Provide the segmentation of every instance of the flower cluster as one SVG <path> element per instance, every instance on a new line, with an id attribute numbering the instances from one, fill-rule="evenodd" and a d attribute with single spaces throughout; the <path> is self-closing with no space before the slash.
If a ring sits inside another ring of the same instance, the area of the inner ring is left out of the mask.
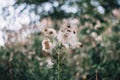
<path id="1" fill-rule="evenodd" d="M 72 27 L 68 25 L 67 27 L 62 29 L 58 32 L 57 39 L 61 44 L 62 42 L 62 44 L 65 48 L 69 48 L 73 49 L 77 48 L 82 47 L 82 43 L 78 41 L 76 28 Z"/>
<path id="2" fill-rule="evenodd" d="M 48 54 L 46 57 L 46 62 L 48 67 L 51 68 L 52 68 L 53 64 L 51 57 L 49 56 L 53 49 L 57 47 L 57 45 L 58 47 L 60 43 L 62 45 L 60 46 L 66 49 L 72 49 L 79 48 L 83 46 L 81 42 L 80 43 L 77 37 L 77 29 L 75 27 L 71 27 L 69 24 L 67 27 L 62 27 L 58 32 L 52 28 L 46 28 L 42 30 L 43 37 L 41 38 L 43 38 L 42 43 L 42 49 L 45 55 Z"/>
<path id="3" fill-rule="evenodd" d="M 71 27 L 69 24 L 67 27 L 61 28 L 58 32 L 55 30 L 51 28 L 45 29 L 41 32 L 43 33 L 45 37 L 42 42 L 42 50 L 46 52 L 50 52 L 53 48 L 56 48 L 54 47 L 59 44 L 56 43 L 61 43 L 63 47 L 72 49 L 79 48 L 83 46 L 81 42 L 80 43 L 77 37 L 77 31 L 75 27 Z"/>
<path id="4" fill-rule="evenodd" d="M 49 53 L 50 52 L 51 52 L 54 47 L 55 49 L 56 44 L 55 41 L 51 41 L 54 40 L 55 40 L 55 39 L 57 35 L 57 34 L 56 30 L 55 30 L 51 28 L 47 29 L 42 30 L 42 32 L 44 36 L 44 38 L 42 42 L 42 50 Z"/>

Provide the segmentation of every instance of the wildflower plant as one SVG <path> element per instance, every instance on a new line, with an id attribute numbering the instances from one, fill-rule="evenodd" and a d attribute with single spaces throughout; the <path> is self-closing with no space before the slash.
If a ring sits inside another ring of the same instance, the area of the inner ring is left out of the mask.
<path id="1" fill-rule="evenodd" d="M 68 53 L 69 54 L 73 53 L 73 51 L 75 48 L 79 48 L 83 46 L 81 42 L 79 42 L 79 39 L 77 37 L 77 32 L 76 28 L 69 25 L 65 27 L 60 29 L 58 32 L 55 30 L 51 28 L 47 28 L 42 31 L 44 38 L 42 41 L 42 46 L 43 54 L 45 55 L 46 59 L 47 66 L 45 67 L 51 68 L 55 68 L 56 70 L 56 72 L 57 80 L 62 80 L 60 79 L 61 77 L 62 71 L 62 67 L 64 64 L 65 56 L 66 58 Z"/>

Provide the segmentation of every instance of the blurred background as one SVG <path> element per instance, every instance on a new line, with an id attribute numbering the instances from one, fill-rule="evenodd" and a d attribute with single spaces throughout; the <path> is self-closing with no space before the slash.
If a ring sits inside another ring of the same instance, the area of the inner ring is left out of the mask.
<path id="1" fill-rule="evenodd" d="M 58 80 L 57 76 L 58 72 L 56 68 L 57 64 L 54 65 L 53 68 L 46 67 L 45 56 L 43 55 L 41 42 L 42 40 L 41 31 L 43 28 L 47 28 L 51 27 L 58 31 L 62 26 L 66 26 L 69 23 L 77 27 L 78 31 L 78 36 L 79 40 L 84 44 L 83 48 L 77 49 L 74 50 L 74 54 L 68 55 L 60 65 L 60 80 L 119 80 L 120 72 L 120 0 L 0 0 L 0 80 Z M 51 56 L 54 63 L 56 60 L 56 52 L 52 52 L 55 54 Z"/>

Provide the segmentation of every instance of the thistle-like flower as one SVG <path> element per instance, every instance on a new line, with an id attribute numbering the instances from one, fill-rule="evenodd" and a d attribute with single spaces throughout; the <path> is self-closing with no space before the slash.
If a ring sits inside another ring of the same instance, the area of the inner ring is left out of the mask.
<path id="1" fill-rule="evenodd" d="M 52 68 L 54 64 L 49 56 L 46 60 L 47 64 L 48 69 L 49 68 Z"/>
<path id="2" fill-rule="evenodd" d="M 50 28 L 48 29 L 44 29 L 43 31 L 44 35 L 48 38 L 46 40 L 45 38 L 42 42 L 42 50 L 49 53 L 50 52 L 51 52 L 54 47 L 55 49 L 55 47 L 57 43 L 61 43 L 63 47 L 69 49 L 69 48 L 73 49 L 82 47 L 83 46 L 81 42 L 78 41 L 76 28 L 72 27 L 69 25 L 67 27 L 63 28 L 58 31 L 58 35 L 57 33 L 54 29 Z M 51 37 L 54 37 L 55 40 L 53 41 L 52 42 Z M 57 37 L 57 42 L 56 40 Z"/>
<path id="3" fill-rule="evenodd" d="M 51 28 L 47 28 L 43 30 L 42 33 L 43 33 L 45 37 L 56 37 L 57 35 L 57 34 L 56 30 L 55 30 Z"/>
<path id="4" fill-rule="evenodd" d="M 53 45 L 50 41 L 49 39 L 44 39 L 42 42 L 42 50 L 46 52 L 50 52 L 52 50 L 53 46 Z"/>
<path id="5" fill-rule="evenodd" d="M 75 49 L 76 48 L 82 45 L 82 43 L 78 42 L 77 33 L 76 29 L 71 27 L 69 24 L 66 28 L 62 29 L 58 32 L 57 39 L 60 43 L 61 42 L 64 47 L 69 48 Z"/>
<path id="6" fill-rule="evenodd" d="M 73 42 L 75 43 L 71 43 L 71 48 L 73 49 L 83 47 L 83 44 L 80 42 Z"/>

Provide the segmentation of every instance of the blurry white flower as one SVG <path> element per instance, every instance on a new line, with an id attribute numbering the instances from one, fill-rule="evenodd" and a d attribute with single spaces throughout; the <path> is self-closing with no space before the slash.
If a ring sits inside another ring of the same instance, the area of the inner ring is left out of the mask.
<path id="1" fill-rule="evenodd" d="M 75 45 L 77 44 L 72 44 L 78 42 L 78 39 L 76 33 L 77 33 L 74 27 L 73 29 L 72 27 L 68 25 L 67 28 L 63 29 L 59 31 L 57 36 L 57 40 L 62 43 L 63 46 L 67 48 L 71 45 L 72 45 L 72 48 L 77 46 Z"/>
<path id="2" fill-rule="evenodd" d="M 79 55 L 83 58 L 87 58 L 88 56 L 87 57 L 86 53 L 82 53 Z"/>
<path id="3" fill-rule="evenodd" d="M 102 40 L 102 36 L 101 35 L 95 38 L 95 40 L 99 42 L 103 41 Z"/>
<path id="4" fill-rule="evenodd" d="M 63 44 L 67 44 L 65 45 L 69 44 L 69 34 L 65 33 L 67 34 L 63 33 L 65 32 L 59 31 L 57 37 L 58 41 L 62 43 Z"/>
<path id="5" fill-rule="evenodd" d="M 101 24 L 99 20 L 95 23 L 97 24 L 94 26 L 96 30 L 97 29 L 100 28 Z"/>
<path id="6" fill-rule="evenodd" d="M 78 25 L 80 23 L 79 19 L 75 18 L 76 19 L 70 19 L 69 22 L 70 23 L 73 25 Z"/>
<path id="7" fill-rule="evenodd" d="M 87 33 L 89 34 L 90 32 L 89 28 L 86 32 Z"/>
<path id="8" fill-rule="evenodd" d="M 35 51 L 31 51 L 33 52 L 29 52 L 29 55 L 35 55 Z"/>
<path id="9" fill-rule="evenodd" d="M 62 44 L 63 47 L 67 49 L 69 48 L 69 45 L 67 44 Z"/>
<path id="10" fill-rule="evenodd" d="M 80 73 L 78 72 L 74 75 L 79 78 L 80 77 Z"/>
<path id="11" fill-rule="evenodd" d="M 42 50 L 46 52 L 50 52 L 54 46 L 50 41 L 49 39 L 44 39 L 42 42 Z"/>
<path id="12" fill-rule="evenodd" d="M 118 18 L 120 17 L 120 9 L 114 9 L 112 12 L 115 17 Z"/>
<path id="13" fill-rule="evenodd" d="M 28 57 L 27 55 L 28 59 L 32 60 L 30 59 L 32 59 L 32 55 L 28 55 Z"/>
<path id="14" fill-rule="evenodd" d="M 74 42 L 70 44 L 71 48 L 73 49 L 83 47 L 83 44 L 80 42 Z"/>
<path id="15" fill-rule="evenodd" d="M 92 36 L 90 37 L 96 38 L 98 36 L 96 32 L 92 32 L 90 35 Z"/>
<path id="16" fill-rule="evenodd" d="M 101 42 L 102 40 L 102 36 L 100 35 L 99 37 L 96 32 L 92 32 L 91 34 L 91 38 L 92 36 L 97 42 Z"/>
<path id="17" fill-rule="evenodd" d="M 38 56 L 34 57 L 39 61 L 42 59 Z"/>
<path id="18" fill-rule="evenodd" d="M 52 68 L 54 64 L 53 63 L 50 57 L 49 56 L 46 60 L 48 69 L 49 68 Z"/>
<path id="19" fill-rule="evenodd" d="M 56 37 L 57 35 L 57 34 L 56 30 L 55 30 L 51 28 L 47 29 L 48 28 L 45 29 L 41 32 L 45 35 L 43 36 L 50 37 Z"/>
<path id="20" fill-rule="evenodd" d="M 74 55 L 73 58 L 75 60 L 80 56 L 78 55 Z"/>
<path id="21" fill-rule="evenodd" d="M 101 43 L 101 46 L 104 46 L 104 43 Z"/>
<path id="22" fill-rule="evenodd" d="M 43 62 L 41 62 L 40 61 L 39 66 L 43 66 Z"/>
<path id="23" fill-rule="evenodd" d="M 85 75 L 82 76 L 83 80 L 86 80 L 87 76 Z"/>
<path id="24" fill-rule="evenodd" d="M 78 61 L 77 60 L 76 65 L 80 65 L 80 62 Z"/>

